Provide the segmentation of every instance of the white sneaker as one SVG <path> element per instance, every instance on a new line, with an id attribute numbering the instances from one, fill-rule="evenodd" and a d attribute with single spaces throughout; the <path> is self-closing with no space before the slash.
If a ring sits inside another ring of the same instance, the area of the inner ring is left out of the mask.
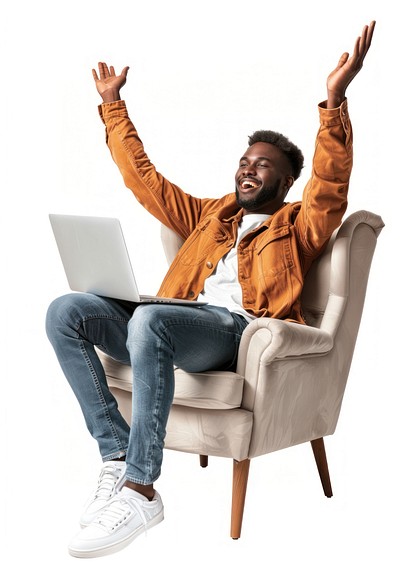
<path id="1" fill-rule="evenodd" d="M 68 548 L 70 555 L 77 557 L 99 557 L 113 553 L 124 548 L 143 532 L 162 521 L 164 517 L 163 504 L 160 496 L 156 491 L 152 502 L 139 493 L 127 487 L 123 487 L 121 491 L 113 497 L 108 504 L 88 526 L 80 531 L 71 541 Z"/>
<path id="2" fill-rule="evenodd" d="M 80 520 L 80 526 L 85 527 L 91 523 L 92 521 L 99 513 L 110 501 L 113 496 L 121 489 L 125 480 L 125 475 L 126 463 L 123 461 L 108 461 L 103 464 L 99 477 L 97 487 L 92 493 L 85 505 Z"/>

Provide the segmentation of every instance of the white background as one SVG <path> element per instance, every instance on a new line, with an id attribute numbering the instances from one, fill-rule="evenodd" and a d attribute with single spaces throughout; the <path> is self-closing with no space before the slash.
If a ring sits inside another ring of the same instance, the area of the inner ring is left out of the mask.
<path id="1" fill-rule="evenodd" d="M 348 213 L 364 208 L 381 215 L 386 225 L 378 241 L 358 342 L 337 431 L 325 441 L 335 497 L 329 500 L 324 497 L 309 444 L 252 460 L 241 540 L 233 541 L 229 538 L 231 461 L 212 458 L 208 469 L 200 469 L 196 456 L 166 451 L 162 477 L 156 485 L 165 502 L 165 522 L 116 555 L 93 560 L 105 563 L 204 563 L 228 562 L 238 564 L 251 558 L 275 564 L 398 563 L 398 434 L 399 430 L 397 340 L 398 288 L 395 271 L 398 260 L 398 116 L 397 85 L 399 48 L 393 2 L 375 1 L 298 2 L 236 1 L 82 1 L 16 0 L 1 8 L 1 240 L 2 456 L 1 508 L 3 515 L 1 553 L 7 552 L 7 563 L 34 562 L 73 563 L 65 547 L 77 528 L 81 506 L 98 475 L 100 458 L 44 333 L 44 318 L 49 301 L 68 290 L 48 220 L 48 212 L 117 216 L 122 221 L 142 292 L 156 292 L 166 268 L 156 222 L 143 211 L 125 186 L 104 142 L 104 129 L 97 112 L 98 97 L 90 71 L 99 60 L 130 69 L 123 95 L 149 155 L 162 174 L 196 196 L 218 196 L 232 191 L 235 170 L 250 133 L 257 129 L 275 129 L 287 135 L 304 150 L 306 167 L 289 195 L 298 201 L 309 174 L 318 122 L 317 103 L 325 98 L 325 80 L 343 51 L 351 50 L 364 24 L 377 20 L 373 44 L 362 71 L 347 91 L 354 132 L 355 155 Z"/>

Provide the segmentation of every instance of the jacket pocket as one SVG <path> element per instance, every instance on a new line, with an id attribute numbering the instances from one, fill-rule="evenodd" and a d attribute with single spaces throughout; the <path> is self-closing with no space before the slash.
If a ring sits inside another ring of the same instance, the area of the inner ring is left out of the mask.
<path id="1" fill-rule="evenodd" d="M 261 277 L 265 278 L 278 276 L 281 273 L 293 267 L 294 263 L 293 255 L 291 245 L 290 227 L 286 225 L 270 231 L 269 230 L 256 247 L 256 252 L 258 256 L 259 273 Z"/>
<path id="2" fill-rule="evenodd" d="M 212 256 L 217 246 L 228 240 L 228 234 L 216 218 L 208 218 L 197 225 L 195 229 L 183 245 L 179 253 L 179 263 L 186 266 L 194 266 L 199 265 Z"/>

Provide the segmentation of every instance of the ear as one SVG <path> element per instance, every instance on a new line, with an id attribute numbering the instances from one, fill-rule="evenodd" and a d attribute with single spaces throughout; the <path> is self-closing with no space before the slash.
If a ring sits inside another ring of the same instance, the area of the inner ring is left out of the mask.
<path id="1" fill-rule="evenodd" d="M 294 183 L 294 179 L 295 180 L 293 176 L 287 176 L 286 178 L 285 185 L 284 185 L 288 192 L 290 188 L 291 188 Z"/>

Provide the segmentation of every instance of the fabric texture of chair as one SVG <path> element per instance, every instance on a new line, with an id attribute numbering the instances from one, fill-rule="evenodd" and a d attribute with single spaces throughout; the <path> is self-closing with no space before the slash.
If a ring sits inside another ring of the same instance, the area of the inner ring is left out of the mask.
<path id="1" fill-rule="evenodd" d="M 195 375 L 176 369 L 176 391 L 167 426 L 166 448 L 200 455 L 201 466 L 207 466 L 208 456 L 219 456 L 233 459 L 233 472 L 231 538 L 240 538 L 249 466 L 252 458 L 306 442 L 311 442 L 325 495 L 332 496 L 332 492 L 323 438 L 335 432 L 355 346 L 365 298 L 369 274 L 378 236 L 384 224 L 380 216 L 366 211 L 358 211 L 348 216 L 331 238 L 329 244 L 319 258 L 315 261 L 307 275 L 302 297 L 303 308 L 307 322 L 306 326 L 269 318 L 260 318 L 250 322 L 241 339 L 236 373 L 215 370 Z M 129 366 L 123 365 L 99 352 L 112 391 L 126 420 L 131 421 L 131 371 Z M 162 226 L 162 239 L 166 256 L 170 263 L 182 242 L 172 231 Z"/>

